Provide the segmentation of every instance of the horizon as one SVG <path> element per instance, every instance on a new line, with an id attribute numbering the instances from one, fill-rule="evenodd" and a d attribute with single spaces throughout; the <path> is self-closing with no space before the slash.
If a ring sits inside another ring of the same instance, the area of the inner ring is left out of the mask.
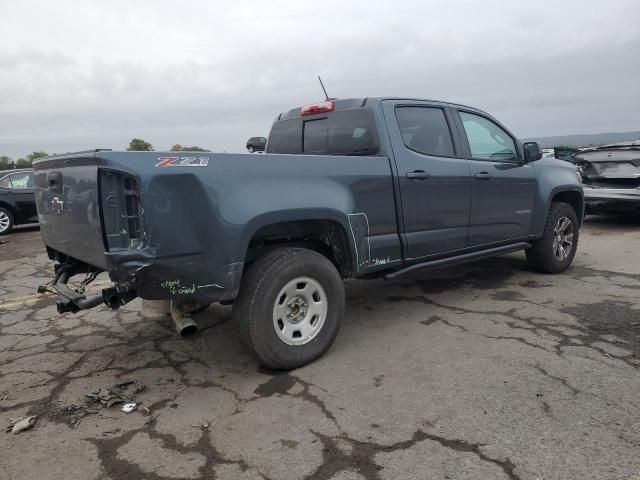
<path id="1" fill-rule="evenodd" d="M 632 130 L 630 131 L 602 132 L 588 133 L 574 133 L 554 135 L 526 136 L 518 137 L 519 140 L 532 140 L 570 137 L 608 135 L 625 135 L 630 134 L 637 135 L 620 141 L 629 141 L 640 140 L 640 130 Z M 115 148 L 106 146 L 91 148 L 87 148 L 82 150 L 50 151 L 42 149 L 35 149 L 24 153 L 18 156 L 13 156 L 0 152 L 0 156 L 7 156 L 14 161 L 25 157 L 30 154 L 43 151 L 51 155 L 58 155 L 86 150 L 92 150 L 104 148 L 109 150 L 118 151 L 126 151 L 128 144 L 120 148 Z M 205 145 L 196 145 L 201 148 L 207 149 L 208 153 L 246 153 L 245 148 L 241 148 L 239 151 L 217 150 L 210 149 Z M 169 152 L 172 146 L 181 142 L 175 142 L 166 148 L 157 148 L 157 146 L 151 142 L 153 146 L 153 151 L 162 152 Z M 185 147 L 190 147 L 193 145 L 180 144 Z M 134 138 L 141 138 L 139 137 L 132 137 L 131 140 Z M 147 140 L 143 138 L 141 140 Z"/>

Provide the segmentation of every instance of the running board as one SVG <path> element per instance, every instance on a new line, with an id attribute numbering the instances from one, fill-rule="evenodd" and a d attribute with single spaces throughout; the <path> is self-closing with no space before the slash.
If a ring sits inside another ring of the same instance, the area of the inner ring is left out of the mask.
<path id="1" fill-rule="evenodd" d="M 399 277 L 408 274 L 423 270 L 432 269 L 454 265 L 467 262 L 496 256 L 514 252 L 530 248 L 531 244 L 526 241 L 517 243 L 475 252 L 467 253 L 451 257 L 428 261 L 412 265 L 385 275 L 384 278 L 388 281 Z"/>

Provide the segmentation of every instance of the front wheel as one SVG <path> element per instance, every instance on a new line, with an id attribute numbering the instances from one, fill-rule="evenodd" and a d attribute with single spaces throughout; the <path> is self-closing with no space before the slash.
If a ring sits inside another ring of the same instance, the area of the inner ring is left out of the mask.
<path id="1" fill-rule="evenodd" d="M 533 246 L 526 251 L 527 262 L 533 269 L 547 273 L 558 273 L 564 271 L 571 265 L 577 250 L 579 235 L 579 222 L 575 211 L 569 204 L 561 202 L 554 202 L 550 208 L 542 239 L 532 242 Z"/>
<path id="2" fill-rule="evenodd" d="M 255 150 L 253 146 L 249 146 L 247 149 L 249 153 L 254 153 L 254 149 Z"/>
<path id="3" fill-rule="evenodd" d="M 341 277 L 334 265 L 324 256 L 316 252 L 300 248 L 279 248 L 264 255 L 249 268 L 243 281 L 238 298 L 234 302 L 233 313 L 241 338 L 251 352 L 255 354 L 265 366 L 275 369 L 292 369 L 308 364 L 326 352 L 334 341 L 338 333 L 344 312 L 345 296 Z"/>
<path id="4" fill-rule="evenodd" d="M 13 230 L 14 222 L 12 213 L 8 210 L 4 208 L 0 207 L 0 235 L 8 234 Z"/>

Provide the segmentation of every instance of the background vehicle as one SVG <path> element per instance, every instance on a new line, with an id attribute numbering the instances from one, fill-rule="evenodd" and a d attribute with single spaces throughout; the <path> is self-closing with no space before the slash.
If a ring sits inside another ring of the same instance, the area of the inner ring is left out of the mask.
<path id="1" fill-rule="evenodd" d="M 383 276 L 389 280 L 411 272 L 525 249 L 531 267 L 551 274 L 568 268 L 575 255 L 583 212 L 583 193 L 573 165 L 554 159 L 543 159 L 538 143 L 521 143 L 489 114 L 470 107 L 434 101 L 391 98 L 356 98 L 317 103 L 280 114 L 272 127 L 265 156 L 201 153 L 185 156 L 181 153 L 90 151 L 43 159 L 35 163 L 38 211 L 42 220 L 42 234 L 50 257 L 58 262 L 56 280 L 60 312 L 89 308 L 103 302 L 114 308 L 137 296 L 147 299 L 172 299 L 175 309 L 184 311 L 212 302 L 234 302 L 234 315 L 245 343 L 267 367 L 291 369 L 316 359 L 328 349 L 338 333 L 345 305 L 342 279 Z M 105 289 L 101 297 L 87 298 L 65 286 L 73 274 L 107 270 L 116 288 Z"/>
<path id="2" fill-rule="evenodd" d="M 264 152 L 267 141 L 266 137 L 251 137 L 247 142 L 246 146 L 247 150 L 251 153 L 256 152 Z"/>
<path id="3" fill-rule="evenodd" d="M 27 170 L 12 170 L 0 172 L 0 235 L 9 234 L 15 225 L 38 222 L 37 216 L 34 189 L 34 180 L 33 171 L 29 169 Z"/>
<path id="4" fill-rule="evenodd" d="M 586 213 L 601 214 L 640 214 L 640 142 L 625 142 L 617 144 L 578 149 L 565 147 L 555 149 L 555 157 L 576 164 L 582 177 L 584 193 L 586 204 Z"/>

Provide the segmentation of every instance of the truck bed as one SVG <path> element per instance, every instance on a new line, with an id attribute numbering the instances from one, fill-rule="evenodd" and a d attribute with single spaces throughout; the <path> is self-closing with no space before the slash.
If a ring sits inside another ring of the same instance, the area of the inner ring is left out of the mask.
<path id="1" fill-rule="evenodd" d="M 400 259 L 391 168 L 388 158 L 379 156 L 357 156 L 265 155 L 171 152 L 119 152 L 101 150 L 45 158 L 35 163 L 38 208 L 43 238 L 51 257 L 61 261 L 74 260 L 109 272 L 111 279 L 123 288 L 134 289 L 140 297 L 152 299 L 185 298 L 206 302 L 233 299 L 237 293 L 248 246 L 254 233 L 264 226 L 299 219 L 333 219 L 343 225 L 360 248 L 354 269 L 363 273 L 379 267 L 374 259 Z"/>

